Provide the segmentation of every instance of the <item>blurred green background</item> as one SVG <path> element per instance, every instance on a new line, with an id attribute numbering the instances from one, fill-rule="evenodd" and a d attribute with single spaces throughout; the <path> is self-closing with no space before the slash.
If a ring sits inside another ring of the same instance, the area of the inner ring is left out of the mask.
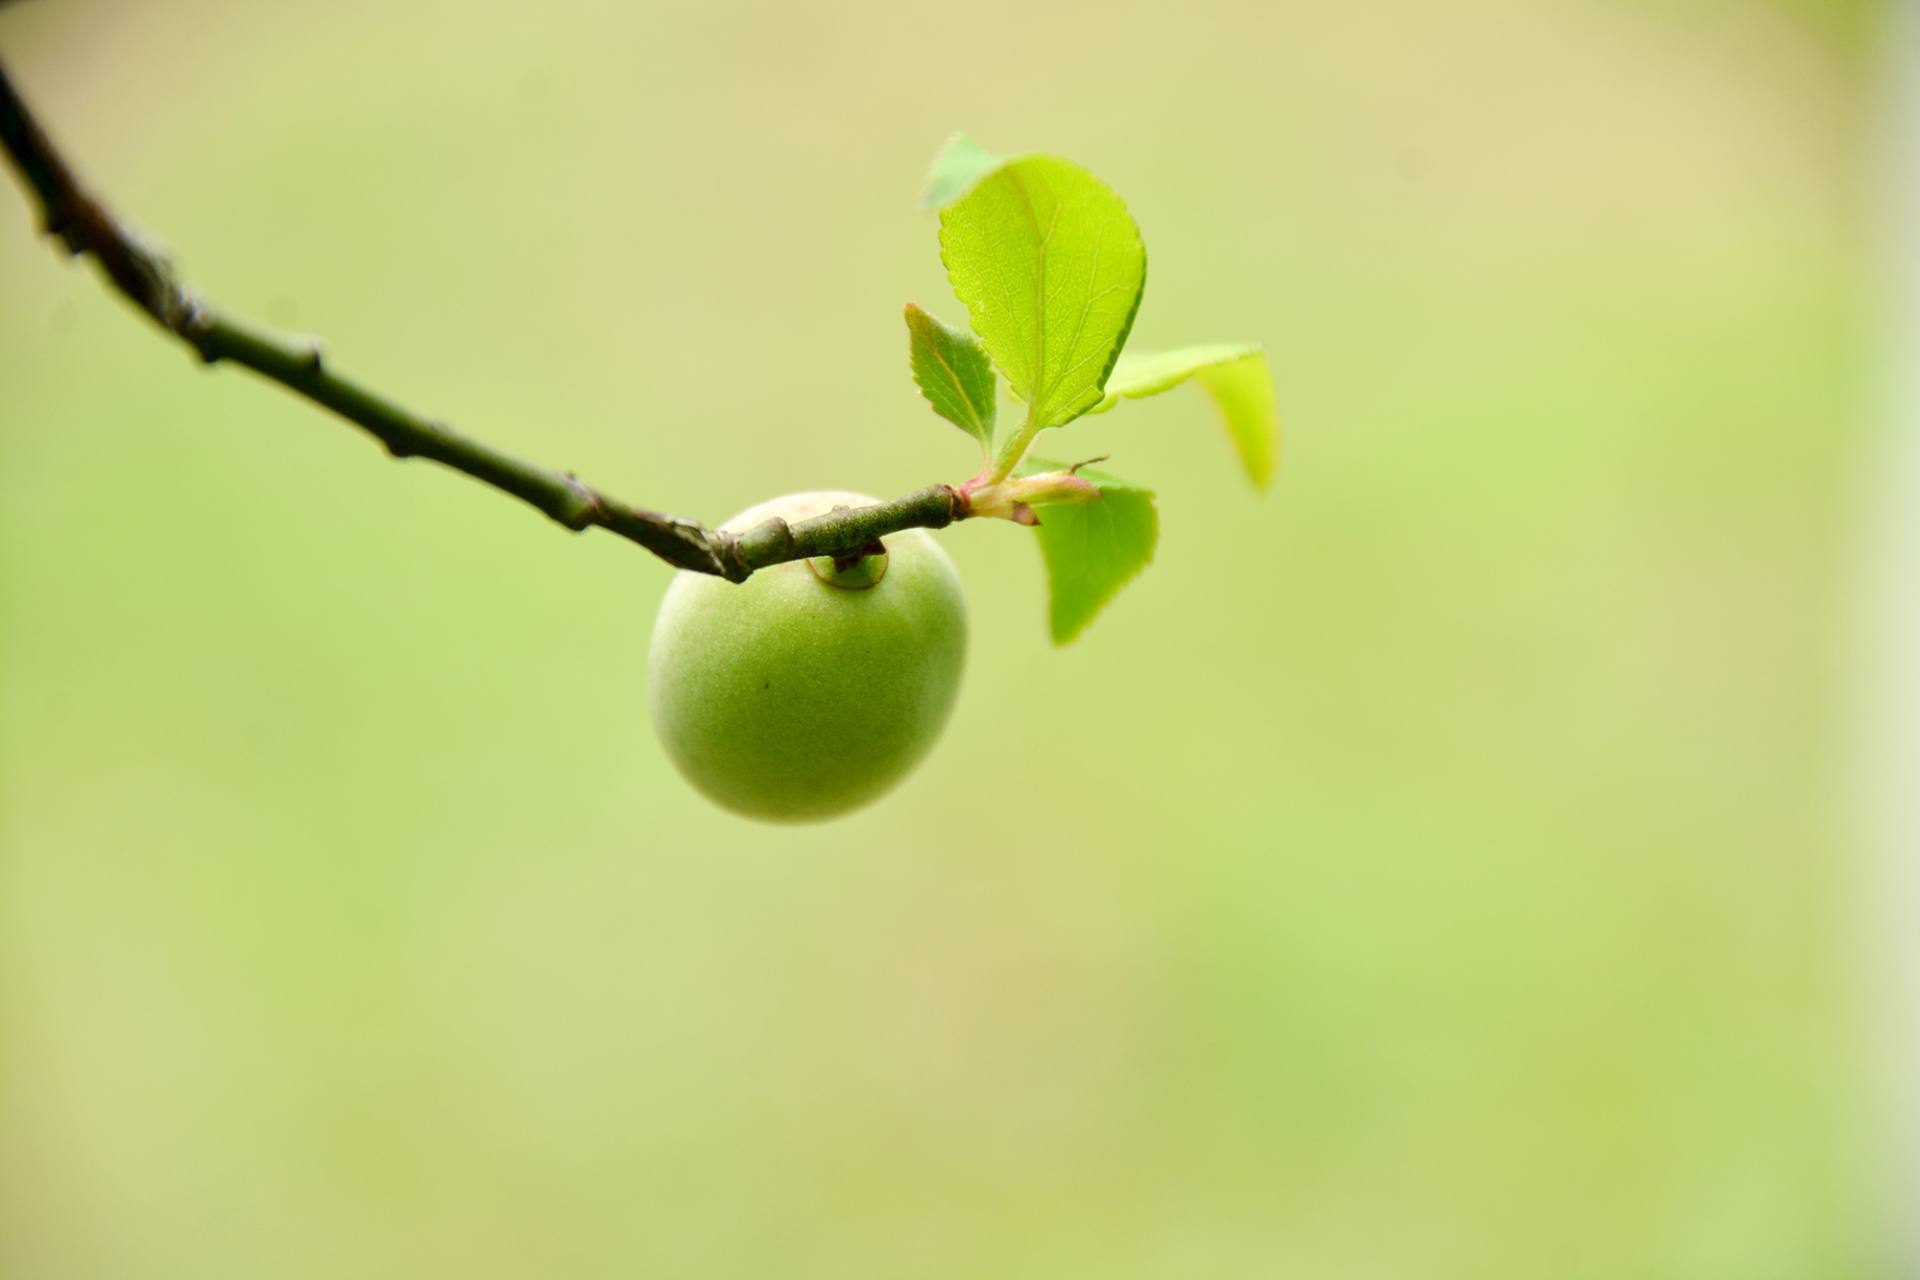
<path id="1" fill-rule="evenodd" d="M 1153 256 L 1139 343 L 1258 338 L 1272 351 L 1288 439 L 1275 492 L 1253 496 L 1197 393 L 1129 406 L 1061 437 L 1161 493 L 1158 562 L 1069 650 L 1047 645 L 1039 555 L 1009 526 L 943 532 L 970 588 L 975 637 L 962 701 L 936 755 L 889 800 L 828 828 L 761 828 L 716 811 L 675 778 L 647 724 L 644 652 L 667 569 L 610 536 L 571 537 L 457 475 L 388 460 L 358 433 L 238 371 L 200 371 L 41 239 L 12 183 L 0 197 L 0 1275 L 10 1277 L 1675 1277 L 1855 1277 L 1872 1266 L 1836 864 L 1835 602 L 1871 317 L 1866 168 L 1877 24 L 1869 6 L 1778 0 L 1104 4 L 250 4 L 27 3 L 0 14 L 0 53 L 87 177 L 234 311 L 325 336 L 337 365 L 482 437 L 650 504 L 715 520 L 775 492 L 832 486 L 889 494 L 970 471 L 969 443 L 916 400 L 899 308 L 909 298 L 957 320 L 916 189 L 946 133 L 1077 158 L 1129 199 Z"/>

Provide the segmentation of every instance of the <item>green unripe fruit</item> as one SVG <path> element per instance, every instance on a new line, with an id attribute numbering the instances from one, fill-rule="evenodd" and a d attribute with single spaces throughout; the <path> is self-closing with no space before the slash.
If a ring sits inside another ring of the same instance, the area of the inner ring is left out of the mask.
<path id="1" fill-rule="evenodd" d="M 789 823 L 836 817 L 874 800 L 902 779 L 929 751 L 951 711 L 960 682 L 966 641 L 965 603 L 959 578 L 949 558 L 925 529 L 889 534 L 882 554 L 839 568 L 830 560 L 788 562 L 760 570 L 742 584 L 692 572 L 677 573 L 660 607 L 650 653 L 650 703 L 658 734 L 679 772 L 716 803 L 748 817 Z M 791 523 L 844 506 L 862 506 L 877 500 L 852 493 L 815 492 L 774 499 L 743 512 L 722 526 L 737 533 L 778 515 Z"/>

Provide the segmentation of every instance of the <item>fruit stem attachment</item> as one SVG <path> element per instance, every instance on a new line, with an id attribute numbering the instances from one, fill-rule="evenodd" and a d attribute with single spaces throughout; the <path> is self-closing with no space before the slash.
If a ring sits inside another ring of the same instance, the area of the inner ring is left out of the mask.
<path id="1" fill-rule="evenodd" d="M 889 566 L 889 554 L 884 544 L 876 540 L 850 555 L 810 557 L 804 562 L 815 578 L 828 586 L 844 590 L 863 590 L 872 588 L 885 576 Z"/>

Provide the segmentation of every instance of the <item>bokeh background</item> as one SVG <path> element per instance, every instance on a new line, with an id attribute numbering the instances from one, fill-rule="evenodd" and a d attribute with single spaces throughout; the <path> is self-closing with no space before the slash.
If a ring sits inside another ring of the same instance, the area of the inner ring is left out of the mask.
<path id="1" fill-rule="evenodd" d="M 232 310 L 324 336 L 337 364 L 477 435 L 651 505 L 715 519 L 779 491 L 836 486 L 889 494 L 970 471 L 969 442 L 920 406 L 906 370 L 903 301 L 958 318 L 915 193 L 948 131 L 1085 162 L 1130 200 L 1153 257 L 1139 343 L 1258 338 L 1271 349 L 1288 434 L 1279 483 L 1264 500 L 1248 491 L 1201 396 L 1183 392 L 1069 428 L 1072 445 L 1161 493 L 1158 562 L 1069 650 L 1048 646 L 1040 558 L 1018 529 L 963 526 L 941 534 L 969 585 L 975 630 L 965 691 L 937 754 L 889 800 L 827 828 L 763 828 L 717 812 L 675 778 L 647 724 L 644 649 L 668 570 L 615 538 L 570 535 L 456 475 L 388 460 L 359 434 L 238 371 L 201 371 L 39 239 L 12 182 L 0 197 L 0 1273 L 10 1277 L 1552 1277 L 1793 1278 L 1876 1274 L 1878 1185 L 1850 959 L 1844 661 L 1853 498 L 1871 418 L 1878 12 L 1863 0 L 1385 0 L 1381 3 L 845 4 L 74 3 L 0 12 L 0 54 L 87 176 Z"/>

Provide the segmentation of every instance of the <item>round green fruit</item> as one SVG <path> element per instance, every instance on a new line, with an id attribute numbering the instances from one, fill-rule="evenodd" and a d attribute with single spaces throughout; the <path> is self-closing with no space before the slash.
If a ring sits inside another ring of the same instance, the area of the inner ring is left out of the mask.
<path id="1" fill-rule="evenodd" d="M 650 703 L 658 734 L 679 772 L 715 802 L 749 818 L 786 822 L 818 821 L 841 815 L 874 800 L 895 785 L 928 753 L 950 713 L 960 683 L 966 640 L 966 602 L 951 560 L 925 529 L 888 535 L 883 553 L 839 570 L 828 560 L 790 562 L 760 570 L 742 584 L 692 572 L 677 573 L 659 609 L 650 652 Z M 778 515 L 791 523 L 844 506 L 869 505 L 875 498 L 831 491 L 787 495 L 745 510 L 722 527 L 737 533 Z"/>

